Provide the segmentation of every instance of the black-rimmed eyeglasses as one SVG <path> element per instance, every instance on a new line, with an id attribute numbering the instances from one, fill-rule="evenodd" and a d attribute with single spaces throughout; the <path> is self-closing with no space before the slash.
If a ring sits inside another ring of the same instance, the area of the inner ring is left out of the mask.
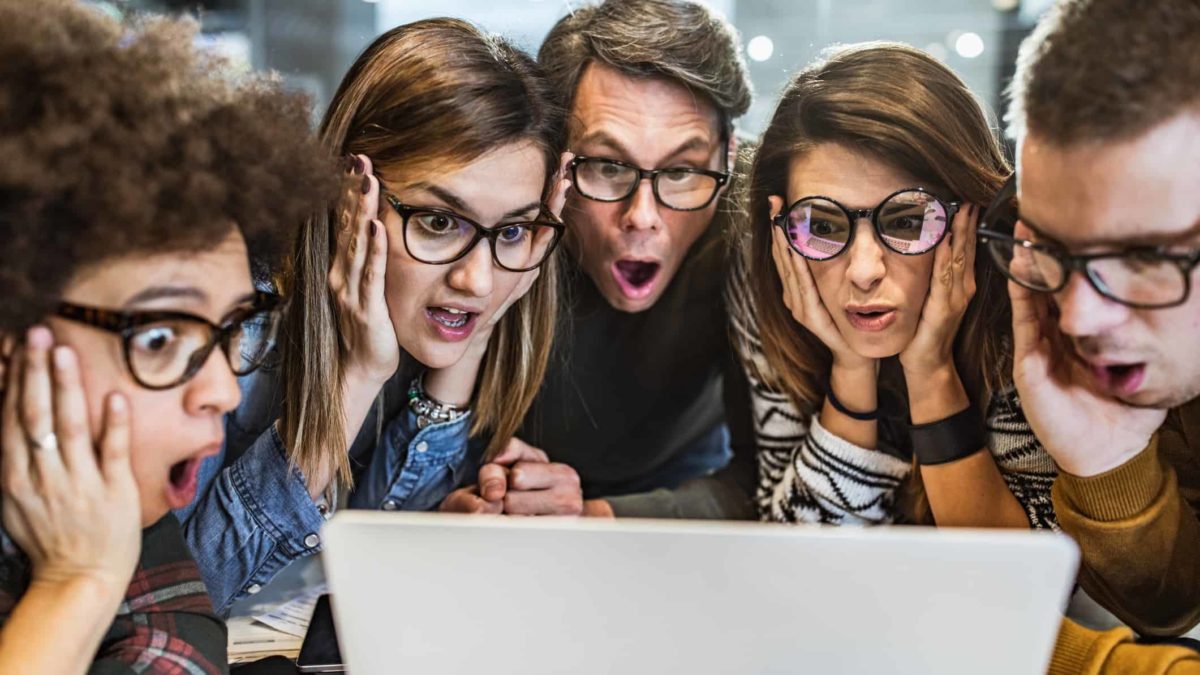
<path id="1" fill-rule="evenodd" d="M 487 228 L 466 217 L 446 209 L 405 205 L 394 194 L 384 193 L 384 197 L 401 218 L 404 247 L 410 256 L 420 262 L 431 264 L 448 264 L 463 258 L 482 238 L 488 241 L 494 262 L 503 269 L 516 272 L 530 271 L 542 265 L 553 252 L 563 232 L 563 226 L 543 205 L 537 220 L 505 223 Z"/>
<path id="2" fill-rule="evenodd" d="M 710 204 L 730 178 L 730 173 L 686 167 L 673 167 L 649 170 L 625 162 L 601 157 L 577 156 L 569 163 L 575 191 L 586 198 L 602 202 L 617 202 L 625 200 L 635 193 L 642 180 L 651 179 L 652 190 L 657 201 L 668 208 L 679 211 L 693 211 L 703 209 Z"/>
<path id="3" fill-rule="evenodd" d="M 213 349 L 220 344 L 234 374 L 240 376 L 253 372 L 265 359 L 275 336 L 282 302 L 277 295 L 258 291 L 249 306 L 235 310 L 218 325 L 193 314 L 171 311 L 139 311 L 127 312 L 67 303 L 60 304 L 56 311 L 56 316 L 121 335 L 126 364 L 133 378 L 139 385 L 152 390 L 170 389 L 191 380 L 206 363 Z"/>
<path id="4" fill-rule="evenodd" d="M 1008 278 L 1031 290 L 1055 294 L 1065 288 L 1072 270 L 1081 273 L 1099 294 L 1115 302 L 1139 309 L 1157 309 L 1177 306 L 1187 301 L 1191 288 L 1191 273 L 1200 263 L 1200 250 L 1185 252 L 1170 252 L 1161 247 L 1132 247 L 1119 251 L 1074 256 L 1057 244 L 1015 238 L 1015 227 L 1020 218 L 1016 200 L 1016 178 L 1014 174 L 1005 185 L 983 215 L 983 228 L 978 233 L 979 240 L 986 246 L 993 261 Z"/>
<path id="5" fill-rule="evenodd" d="M 906 188 L 890 194 L 873 209 L 851 209 L 833 199 L 822 196 L 803 197 L 773 219 L 773 224 L 783 230 L 790 246 L 803 257 L 818 261 L 830 260 L 851 247 L 859 219 L 869 219 L 878 238 L 888 249 L 903 255 L 921 255 L 935 248 L 946 235 L 960 204 L 941 200 L 922 188 Z"/>

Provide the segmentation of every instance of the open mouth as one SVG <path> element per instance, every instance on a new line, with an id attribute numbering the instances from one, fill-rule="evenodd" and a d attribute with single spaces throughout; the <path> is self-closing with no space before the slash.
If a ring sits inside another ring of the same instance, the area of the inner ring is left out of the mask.
<path id="1" fill-rule="evenodd" d="M 633 299 L 640 299 L 646 297 L 653 290 L 654 282 L 658 276 L 661 266 L 659 262 L 631 260 L 618 260 L 613 266 L 614 276 L 625 295 Z"/>
<path id="2" fill-rule="evenodd" d="M 882 331 L 891 325 L 896 320 L 896 313 L 895 309 L 868 307 L 870 308 L 847 309 L 845 313 L 850 324 L 856 329 L 871 332 Z"/>
<path id="3" fill-rule="evenodd" d="M 434 328 L 442 338 L 451 341 L 457 341 L 465 338 L 472 332 L 478 313 L 457 308 L 440 306 L 427 307 L 426 313 Z"/>
<path id="4" fill-rule="evenodd" d="M 1092 372 L 1101 387 L 1115 396 L 1129 396 L 1134 394 L 1141 386 L 1144 380 L 1146 367 L 1144 363 L 1125 364 L 1091 365 Z"/>
<path id="5" fill-rule="evenodd" d="M 204 457 L 194 457 L 175 463 L 170 467 L 167 491 L 168 503 L 172 509 L 178 509 L 187 506 L 195 496 L 198 484 L 198 473 Z"/>

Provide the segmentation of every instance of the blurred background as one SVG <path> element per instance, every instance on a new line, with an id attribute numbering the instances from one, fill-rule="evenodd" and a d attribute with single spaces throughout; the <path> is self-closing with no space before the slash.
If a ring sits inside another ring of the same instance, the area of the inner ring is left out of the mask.
<path id="1" fill-rule="evenodd" d="M 1053 0 L 703 0 L 737 27 L 756 93 L 756 103 L 738 125 L 743 133 L 755 138 L 761 132 L 789 75 L 816 57 L 830 45 L 880 39 L 898 40 L 925 50 L 954 68 L 993 112 L 1002 112 L 1003 91 L 1010 77 L 1018 45 Z M 465 18 L 489 31 L 505 35 L 533 54 L 556 20 L 584 2 L 569 0 L 87 0 L 114 14 L 130 9 L 191 14 L 200 18 L 205 45 L 225 53 L 239 68 L 272 69 L 282 73 L 290 86 L 310 92 L 319 116 L 353 59 L 375 36 L 399 24 L 436 15 Z"/>

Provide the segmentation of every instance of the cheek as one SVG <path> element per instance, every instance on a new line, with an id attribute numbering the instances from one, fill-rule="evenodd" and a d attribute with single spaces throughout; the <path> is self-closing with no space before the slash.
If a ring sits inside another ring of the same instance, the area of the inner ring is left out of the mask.
<path id="1" fill-rule="evenodd" d="M 402 247 L 398 252 L 392 246 L 387 266 L 384 292 L 389 315 L 395 328 L 398 341 L 403 344 L 406 338 L 418 320 L 417 314 L 424 311 L 428 299 L 433 297 L 439 287 L 443 285 L 442 276 L 446 266 L 424 264 L 410 258 Z"/>
<path id="2" fill-rule="evenodd" d="M 848 261 L 848 256 L 844 255 L 829 262 L 820 262 L 806 261 L 823 304 L 832 309 L 841 306 L 841 290 L 843 285 L 847 283 L 846 276 Z"/>

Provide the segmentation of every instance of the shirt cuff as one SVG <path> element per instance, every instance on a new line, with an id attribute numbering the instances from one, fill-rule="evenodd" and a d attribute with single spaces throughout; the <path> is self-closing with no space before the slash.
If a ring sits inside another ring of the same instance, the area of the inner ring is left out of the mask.
<path id="1" fill-rule="evenodd" d="M 858 446 L 832 433 L 821 425 L 818 413 L 812 416 L 810 431 L 811 439 L 827 456 L 824 461 L 829 462 L 861 472 L 866 472 L 866 476 L 889 479 L 897 482 L 907 477 L 912 469 L 912 463 L 893 456 L 883 451 Z"/>
<path id="2" fill-rule="evenodd" d="M 242 502 L 247 506 L 250 515 L 294 558 L 314 553 L 320 540 L 318 534 L 326 519 L 308 492 L 306 481 L 299 469 L 290 463 L 277 429 L 273 425 L 267 431 L 270 440 L 264 451 L 247 453 L 231 466 L 230 477 L 233 486 Z"/>
<path id="3" fill-rule="evenodd" d="M 1110 522 L 1131 519 L 1145 512 L 1158 499 L 1166 481 L 1166 475 L 1158 456 L 1158 434 L 1156 433 L 1143 451 L 1122 465 L 1103 473 L 1089 477 L 1080 477 L 1061 471 L 1056 484 L 1061 496 L 1071 508 L 1087 519 L 1102 522 Z"/>
<path id="4" fill-rule="evenodd" d="M 1126 627 L 1103 632 L 1087 629 L 1064 618 L 1056 643 L 1047 675 L 1061 675 L 1099 672 L 1111 652 L 1120 644 L 1129 640 L 1133 634 Z"/>

